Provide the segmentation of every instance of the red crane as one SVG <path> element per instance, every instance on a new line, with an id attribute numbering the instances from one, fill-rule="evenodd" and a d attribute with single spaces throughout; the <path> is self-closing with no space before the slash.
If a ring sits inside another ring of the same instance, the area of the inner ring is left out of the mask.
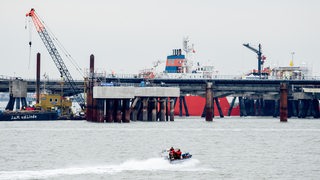
<path id="1" fill-rule="evenodd" d="M 37 31 L 40 37 L 48 51 L 55 64 L 59 71 L 61 77 L 65 78 L 65 79 L 72 90 L 76 100 L 82 109 L 84 109 L 85 104 L 85 100 L 84 99 L 81 95 L 82 90 L 77 86 L 65 64 L 49 34 L 46 29 L 46 28 L 42 22 L 41 22 L 34 9 L 32 8 L 26 15 L 27 17 L 31 17 Z M 31 46 L 31 42 L 29 42 L 30 47 Z"/>

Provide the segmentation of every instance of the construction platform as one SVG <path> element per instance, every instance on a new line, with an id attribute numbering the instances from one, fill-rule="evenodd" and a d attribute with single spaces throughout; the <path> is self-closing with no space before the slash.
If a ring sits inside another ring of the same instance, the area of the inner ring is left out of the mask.
<path id="1" fill-rule="evenodd" d="M 120 87 L 122 86 L 116 87 L 96 86 L 94 87 L 93 88 L 93 98 L 98 99 L 129 99 L 137 97 L 179 97 L 180 95 L 180 88 L 170 87 Z"/>

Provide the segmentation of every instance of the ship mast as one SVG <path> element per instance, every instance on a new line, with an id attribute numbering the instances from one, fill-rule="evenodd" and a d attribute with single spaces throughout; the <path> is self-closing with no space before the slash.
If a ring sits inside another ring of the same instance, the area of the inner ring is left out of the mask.
<path id="1" fill-rule="evenodd" d="M 191 46 L 187 43 L 189 43 L 189 38 L 188 36 L 184 38 L 183 39 L 183 50 L 184 50 L 186 55 L 184 64 L 183 65 L 183 72 L 186 73 L 191 73 L 192 69 L 193 62 L 192 62 L 191 58 L 191 54 L 195 53 L 194 52 L 194 44 L 191 45 Z"/>

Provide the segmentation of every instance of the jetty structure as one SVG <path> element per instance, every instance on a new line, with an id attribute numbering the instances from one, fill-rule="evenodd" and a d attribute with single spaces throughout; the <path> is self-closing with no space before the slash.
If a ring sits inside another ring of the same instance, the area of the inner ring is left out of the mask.
<path id="1" fill-rule="evenodd" d="M 176 87 L 146 87 L 140 83 L 140 86 L 118 86 L 113 83 L 105 83 L 100 81 L 100 78 L 95 76 L 94 69 L 94 55 L 90 55 L 90 75 L 87 90 L 86 117 L 87 121 L 96 122 L 127 122 L 139 120 L 144 121 L 174 121 L 174 99 L 180 96 L 180 88 Z"/>
<path id="2" fill-rule="evenodd" d="M 214 116 L 214 112 L 218 111 L 220 117 L 229 116 L 233 109 L 235 98 L 239 99 L 240 112 L 239 116 L 269 116 L 278 117 L 284 114 L 284 119 L 292 117 L 305 118 L 319 118 L 320 80 L 315 77 L 307 77 L 295 79 L 291 78 L 277 79 L 230 79 L 217 76 L 209 79 L 197 79 L 181 78 L 177 79 L 167 78 L 155 78 L 148 81 L 133 74 L 129 75 L 111 74 L 102 76 L 94 72 L 94 56 L 90 55 L 90 74 L 85 80 L 79 81 L 75 81 L 78 89 L 88 89 L 83 93 L 87 94 L 86 103 L 86 115 L 88 121 L 97 122 L 127 122 L 131 120 L 153 121 L 174 120 L 173 110 L 177 108 L 177 102 L 190 94 L 205 97 L 206 105 L 198 104 L 202 109 L 207 120 L 211 121 Z M 0 84 L 0 92 L 14 92 L 14 89 L 20 89 L 29 92 L 35 92 L 37 88 L 36 85 L 38 80 L 29 80 L 22 83 L 25 84 L 24 88 L 17 87 L 12 89 L 9 89 L 12 79 L 1 79 Z M 52 80 L 49 82 L 45 82 L 47 89 L 62 95 L 72 95 L 72 91 L 69 86 L 62 86 L 60 80 Z M 234 97 L 227 112 L 227 115 L 221 107 L 219 97 Z M 180 102 L 180 113 L 183 108 L 189 108 L 181 106 L 186 104 Z M 166 117 L 170 115 L 171 120 Z"/>

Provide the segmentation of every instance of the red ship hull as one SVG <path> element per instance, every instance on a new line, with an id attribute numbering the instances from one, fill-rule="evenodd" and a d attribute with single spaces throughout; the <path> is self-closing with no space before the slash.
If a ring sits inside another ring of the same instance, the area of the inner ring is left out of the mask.
<path id="1" fill-rule="evenodd" d="M 200 96 L 185 96 L 185 98 L 188 110 L 190 116 L 201 116 L 203 112 L 205 105 L 205 98 Z M 228 101 L 226 97 L 222 97 L 224 98 L 218 98 L 219 100 L 220 106 L 224 116 L 227 116 L 230 107 L 230 103 Z M 240 110 L 239 106 L 235 106 L 232 110 L 230 116 L 239 116 L 240 114 Z M 180 101 L 178 100 L 175 106 L 174 113 L 175 115 L 179 115 L 180 113 L 179 109 L 180 105 Z M 214 115 L 216 116 L 220 116 L 216 103 L 214 103 Z M 183 115 L 186 115 L 185 110 L 183 107 L 182 110 Z"/>

